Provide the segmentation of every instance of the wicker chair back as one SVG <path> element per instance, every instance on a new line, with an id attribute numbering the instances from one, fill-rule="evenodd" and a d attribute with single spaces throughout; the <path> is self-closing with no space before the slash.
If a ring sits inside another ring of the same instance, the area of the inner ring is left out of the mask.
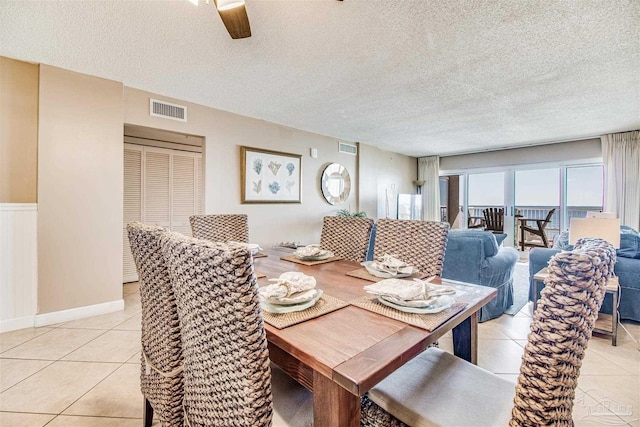
<path id="1" fill-rule="evenodd" d="M 373 225 L 373 220 L 368 218 L 346 217 L 326 216 L 323 220 L 323 225 L 320 242 L 323 249 L 330 250 L 336 255 L 352 261 L 361 262 L 366 260 L 367 253 Z"/>
<path id="2" fill-rule="evenodd" d="M 166 232 L 163 228 L 148 226 L 138 222 L 128 223 L 127 229 L 132 253 L 139 276 L 142 314 L 141 335 L 142 350 L 141 355 L 141 390 L 146 400 L 146 411 L 150 408 L 150 413 L 145 412 L 145 424 L 150 426 L 154 411 L 165 426 L 183 426 L 182 400 L 183 396 L 182 348 L 176 303 L 166 263 L 160 249 L 160 239 Z"/>
<path id="3" fill-rule="evenodd" d="M 408 220 L 381 219 L 376 222 L 376 232 L 374 250 L 374 258 L 385 254 L 395 255 L 403 261 L 416 267 L 423 274 L 429 276 L 441 276 L 449 227 L 448 223 L 430 221 Z"/>
<path id="4" fill-rule="evenodd" d="M 559 253 L 551 259 L 549 266 L 549 276 L 545 281 L 545 286 L 535 312 L 519 375 L 510 426 L 551 425 L 573 427 L 572 412 L 579 372 L 588 342 L 606 291 L 606 282 L 612 276 L 616 257 L 615 248 L 602 239 L 580 239 L 572 252 Z"/>
<path id="5" fill-rule="evenodd" d="M 248 218 L 246 214 L 215 214 L 211 215 L 196 215 L 189 217 L 193 236 L 198 239 L 207 240 L 215 242 L 222 242 L 235 241 L 245 243 L 249 243 Z"/>
<path id="6" fill-rule="evenodd" d="M 184 398 L 185 424 L 191 427 L 202 426 L 238 426 L 255 427 L 271 425 L 273 408 L 272 404 L 271 375 L 266 334 L 258 297 L 258 289 L 250 252 L 245 248 L 194 239 L 171 232 L 162 238 L 162 250 L 168 263 L 175 293 L 182 334 L 184 361 Z"/>

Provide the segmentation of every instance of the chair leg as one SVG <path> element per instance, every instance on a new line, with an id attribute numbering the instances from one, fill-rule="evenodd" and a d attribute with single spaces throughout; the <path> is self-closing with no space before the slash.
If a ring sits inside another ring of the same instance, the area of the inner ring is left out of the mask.
<path id="1" fill-rule="evenodd" d="M 545 231 L 543 230 L 545 229 L 541 230 L 541 235 L 544 245 L 545 248 L 548 248 L 549 246 L 547 237 Z"/>
<path id="2" fill-rule="evenodd" d="M 144 427 L 151 427 L 153 420 L 153 415 L 154 411 L 148 399 L 144 398 L 144 404 L 143 423 Z"/>
<path id="3" fill-rule="evenodd" d="M 522 227 L 520 228 L 521 234 L 521 249 L 524 253 L 525 249 L 525 231 Z"/>

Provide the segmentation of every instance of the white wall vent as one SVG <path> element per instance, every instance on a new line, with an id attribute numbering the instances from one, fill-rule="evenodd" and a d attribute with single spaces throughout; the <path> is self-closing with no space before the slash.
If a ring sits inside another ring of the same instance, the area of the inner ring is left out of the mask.
<path id="1" fill-rule="evenodd" d="M 186 122 L 187 120 L 187 107 L 163 101 L 156 100 L 150 98 L 150 115 L 153 116 L 166 118 L 179 121 Z"/>
<path id="2" fill-rule="evenodd" d="M 357 155 L 357 147 L 356 145 L 348 144 L 341 142 L 339 142 L 339 152 L 342 153 L 354 155 Z"/>

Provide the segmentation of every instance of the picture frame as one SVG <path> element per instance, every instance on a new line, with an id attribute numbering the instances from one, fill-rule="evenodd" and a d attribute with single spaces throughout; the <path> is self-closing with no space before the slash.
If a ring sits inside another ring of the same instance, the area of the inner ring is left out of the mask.
<path id="1" fill-rule="evenodd" d="M 241 204 L 260 203 L 301 203 L 302 155 L 288 153 L 245 146 L 241 146 Z"/>

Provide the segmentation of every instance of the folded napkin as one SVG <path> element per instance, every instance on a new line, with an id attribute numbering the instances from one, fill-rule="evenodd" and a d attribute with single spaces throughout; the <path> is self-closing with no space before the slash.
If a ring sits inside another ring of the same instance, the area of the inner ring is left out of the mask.
<path id="1" fill-rule="evenodd" d="M 456 290 L 450 286 L 434 284 L 429 282 L 429 279 L 424 280 L 414 279 L 415 283 L 421 283 L 424 287 L 425 293 L 429 295 L 430 297 L 455 294 Z"/>
<path id="2" fill-rule="evenodd" d="M 295 298 L 299 294 L 314 289 L 316 285 L 316 281 L 313 276 L 309 276 L 299 272 L 286 272 L 281 274 L 278 279 L 268 279 L 277 283 L 259 289 L 260 296 L 264 299 L 272 302 L 276 302 L 280 299 L 286 298 L 288 299 Z"/>
<path id="3" fill-rule="evenodd" d="M 417 300 L 425 298 L 423 284 L 420 282 L 397 279 L 385 279 L 373 284 L 364 286 L 364 289 L 368 292 L 376 295 L 397 298 L 401 300 Z"/>
<path id="4" fill-rule="evenodd" d="M 397 279 L 387 279 L 363 287 L 367 292 L 374 294 L 387 300 L 400 305 L 420 307 L 428 306 L 437 302 L 439 297 L 443 295 L 456 294 L 455 289 L 449 286 L 431 284 L 427 281 L 423 281 L 416 279 L 412 281 Z"/>
<path id="5" fill-rule="evenodd" d="M 387 273 L 393 276 L 400 274 L 412 274 L 414 270 L 413 266 L 407 264 L 401 260 L 393 256 L 394 255 L 385 254 L 379 257 L 370 264 L 370 268 L 382 272 Z"/>
<path id="6" fill-rule="evenodd" d="M 317 257 L 327 255 L 328 251 L 322 249 L 319 244 L 314 244 L 298 248 L 294 253 L 295 256 L 300 258 L 311 257 Z"/>

